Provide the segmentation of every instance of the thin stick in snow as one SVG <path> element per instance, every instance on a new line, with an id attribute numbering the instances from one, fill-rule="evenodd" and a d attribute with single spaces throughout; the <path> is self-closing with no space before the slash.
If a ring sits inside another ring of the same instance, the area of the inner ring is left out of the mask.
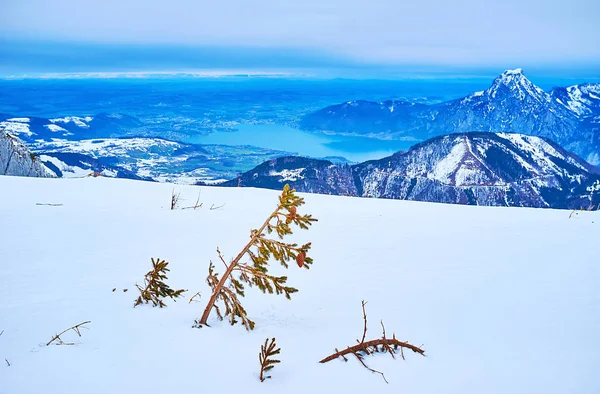
<path id="1" fill-rule="evenodd" d="M 66 329 L 60 333 L 55 335 L 46 345 L 47 346 L 51 344 L 53 342 L 58 340 L 57 345 L 74 345 L 74 343 L 67 343 L 63 341 L 60 337 L 60 336 L 70 330 L 76 331 L 75 332 L 79 335 L 77 336 L 81 337 L 81 333 L 79 329 L 79 327 L 80 327 L 91 322 L 92 321 L 86 321 Z"/>

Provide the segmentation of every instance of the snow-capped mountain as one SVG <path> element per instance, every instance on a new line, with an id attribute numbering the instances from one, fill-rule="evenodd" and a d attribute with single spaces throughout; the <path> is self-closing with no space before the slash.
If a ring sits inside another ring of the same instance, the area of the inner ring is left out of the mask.
<path id="1" fill-rule="evenodd" d="M 43 165 L 41 160 L 26 147 L 20 139 L 8 133 L 0 126 L 0 175 L 28 176 L 37 177 L 51 177 L 52 173 Z"/>
<path id="2" fill-rule="evenodd" d="M 414 146 L 408 152 L 400 152 L 384 159 L 366 162 L 352 166 L 337 166 L 329 162 L 302 158 L 289 158 L 270 161 L 224 185 L 228 186 L 248 186 L 280 189 L 285 182 L 300 191 L 343 195 L 477 205 L 567 208 L 585 208 L 600 203 L 600 170 L 546 138 L 510 133 L 496 133 L 474 132 L 470 133 L 458 133 L 436 137 Z"/>
<path id="3" fill-rule="evenodd" d="M 564 88 L 559 87 L 555 88 L 551 91 L 552 96 L 561 104 L 573 112 L 583 117 L 596 115 L 600 114 L 600 84 L 584 83 L 586 84 L 575 85 Z"/>
<path id="4" fill-rule="evenodd" d="M 384 138 L 415 138 L 420 141 L 435 136 L 458 132 L 478 131 L 497 132 L 513 132 L 550 138 L 595 165 L 600 164 L 600 127 L 589 118 L 600 115 L 600 84 L 586 84 L 554 89 L 549 93 L 542 90 L 526 78 L 521 69 L 506 71 L 496 78 L 488 89 L 463 98 L 433 105 L 417 104 L 398 101 L 388 101 L 380 103 L 365 101 L 354 101 L 327 107 L 305 116 L 299 125 L 306 130 L 334 132 L 344 134 L 353 134 Z"/>

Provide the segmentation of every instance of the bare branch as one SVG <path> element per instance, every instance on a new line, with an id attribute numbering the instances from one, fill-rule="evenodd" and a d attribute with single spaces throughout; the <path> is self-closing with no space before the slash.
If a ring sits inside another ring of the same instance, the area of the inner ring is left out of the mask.
<path id="1" fill-rule="evenodd" d="M 172 210 L 176 209 L 179 203 L 180 197 L 180 192 L 176 194 L 174 189 L 173 188 L 172 193 L 170 207 L 171 211 Z"/>
<path id="2" fill-rule="evenodd" d="M 79 335 L 77 336 L 81 337 L 81 333 L 79 329 L 79 327 L 80 327 L 86 324 L 91 323 L 91 321 L 86 321 L 73 326 L 66 329 L 60 333 L 55 335 L 46 345 L 47 346 L 51 344 L 53 342 L 58 340 L 57 345 L 74 345 L 74 343 L 66 343 L 59 337 L 63 334 L 70 330 L 76 331 L 75 332 Z"/>
<path id="3" fill-rule="evenodd" d="M 386 331 L 382 319 L 381 323 L 383 335 L 380 339 L 365 341 L 367 329 L 367 320 L 365 307 L 366 302 L 362 301 L 364 325 L 362 340 L 356 345 L 348 347 L 340 352 L 337 348 L 333 354 L 321 360 L 320 363 L 325 363 L 340 357 L 347 361 L 346 355 L 353 354 L 365 368 L 374 373 L 380 374 L 386 383 L 388 382 L 383 373 L 367 366 L 363 359 L 363 355 L 370 355 L 377 352 L 388 353 L 395 359 L 395 353 L 399 350 L 403 360 L 405 359 L 403 349 L 408 349 L 425 357 L 424 350 L 420 347 L 415 346 L 407 342 L 403 342 L 396 339 L 395 333 L 391 339 L 386 337 Z"/>
<path id="4" fill-rule="evenodd" d="M 218 248 L 217 249 L 218 256 L 219 258 L 226 268 L 227 271 L 229 268 L 228 264 L 226 263 L 222 254 Z"/>
<path id="5" fill-rule="evenodd" d="M 364 323 L 364 328 L 362 338 L 360 342 L 358 343 L 364 343 L 367 331 L 367 319 L 365 307 L 366 303 L 363 299 L 362 303 L 362 307 Z"/>
<path id="6" fill-rule="evenodd" d="M 196 210 L 197 208 L 201 208 L 203 205 L 204 204 L 200 202 L 200 192 L 199 192 L 196 203 L 192 206 L 181 208 L 183 210 L 188 209 L 192 209 Z"/>
<path id="7" fill-rule="evenodd" d="M 361 364 L 367 369 L 374 373 L 380 374 L 386 383 L 389 383 L 385 377 L 385 375 L 380 371 L 373 369 L 366 365 L 366 364 L 363 359 L 363 357 L 358 354 L 354 352 L 351 354 L 354 354 Z"/>
<path id="8" fill-rule="evenodd" d="M 189 301 L 189 303 L 193 302 L 195 298 L 199 297 L 201 296 L 201 292 L 199 291 L 191 297 Z"/>

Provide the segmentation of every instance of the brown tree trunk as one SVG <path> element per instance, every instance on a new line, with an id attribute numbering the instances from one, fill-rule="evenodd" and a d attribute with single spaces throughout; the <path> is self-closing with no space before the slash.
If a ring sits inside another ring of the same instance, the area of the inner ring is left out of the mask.
<path id="1" fill-rule="evenodd" d="M 226 281 L 229 277 L 242 258 L 252 246 L 256 240 L 262 233 L 271 220 L 277 215 L 277 212 L 282 208 L 279 205 L 277 208 L 254 234 L 249 242 L 230 264 L 215 288 L 215 289 L 209 300 L 207 305 L 200 320 L 200 325 L 207 325 L 207 321 L 211 311 L 216 301 L 216 299 Z"/>

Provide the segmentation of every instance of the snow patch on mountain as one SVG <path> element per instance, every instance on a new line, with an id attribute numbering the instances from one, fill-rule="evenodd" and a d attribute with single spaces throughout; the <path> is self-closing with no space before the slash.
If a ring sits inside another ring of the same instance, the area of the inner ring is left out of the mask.
<path id="1" fill-rule="evenodd" d="M 557 100 L 571 111 L 582 117 L 590 116 L 595 114 L 600 113 L 600 83 L 588 83 L 584 84 L 570 86 L 566 88 L 566 94 L 557 94 Z"/>
<path id="2" fill-rule="evenodd" d="M 28 123 L 30 122 L 30 118 L 24 117 L 19 117 L 17 118 L 13 118 L 7 119 L 7 121 L 12 122 Z"/>
<path id="3" fill-rule="evenodd" d="M 130 157 L 134 151 L 147 151 L 153 148 L 168 148 L 175 149 L 181 147 L 180 143 L 165 140 L 149 138 L 129 138 L 125 139 L 107 138 L 105 139 L 93 139 L 74 141 L 62 140 L 58 139 L 53 141 L 44 143 L 44 148 L 46 151 L 58 149 L 69 152 L 90 154 L 95 157 L 100 156 L 125 156 Z M 166 157 L 161 159 L 168 160 Z"/>
<path id="4" fill-rule="evenodd" d="M 275 171 L 271 171 L 269 172 L 269 176 L 273 176 L 280 177 L 279 182 L 281 182 L 296 181 L 300 179 L 304 179 L 303 175 L 301 174 L 306 170 L 303 168 L 298 168 L 300 169 L 289 170 Z"/>
<path id="5" fill-rule="evenodd" d="M 67 117 L 57 118 L 53 119 L 49 119 L 50 122 L 55 123 L 72 123 L 79 127 L 84 128 L 90 128 L 89 124 L 93 119 L 93 117 L 89 116 L 83 117 L 69 116 Z"/>
<path id="6" fill-rule="evenodd" d="M 55 157 L 47 155 L 40 155 L 39 158 L 47 165 L 52 165 L 60 171 L 60 177 L 67 178 L 79 178 L 84 177 L 89 175 L 92 171 L 89 167 L 85 168 L 78 166 L 68 165 L 64 162 Z"/>
<path id="7" fill-rule="evenodd" d="M 454 173 L 457 169 L 462 161 L 467 151 L 466 144 L 455 144 L 452 148 L 449 154 L 447 155 L 437 163 L 431 172 L 431 179 L 435 179 L 441 182 L 446 183 L 451 183 L 450 175 Z"/>
<path id="8" fill-rule="evenodd" d="M 66 132 L 68 131 L 64 128 L 55 124 L 49 124 L 44 126 L 49 129 L 52 132 Z"/>
<path id="9" fill-rule="evenodd" d="M 30 129 L 30 125 L 26 122 L 9 120 L 0 122 L 0 129 L 3 129 L 7 132 L 13 135 L 24 135 L 29 136 L 33 135 Z"/>

